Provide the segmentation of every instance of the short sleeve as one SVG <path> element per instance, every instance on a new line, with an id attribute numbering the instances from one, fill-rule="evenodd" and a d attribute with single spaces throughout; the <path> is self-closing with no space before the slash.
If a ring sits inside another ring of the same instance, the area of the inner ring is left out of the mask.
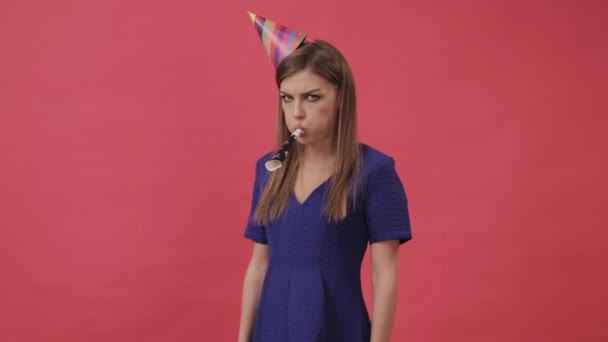
<path id="1" fill-rule="evenodd" d="M 256 242 L 264 244 L 268 243 L 265 230 L 265 227 L 261 225 L 257 225 L 253 222 L 253 218 L 258 202 L 262 190 L 261 185 L 261 178 L 258 171 L 258 166 L 256 163 L 256 169 L 252 197 L 250 212 L 244 234 L 245 237 Z"/>
<path id="2" fill-rule="evenodd" d="M 368 232 L 369 244 L 386 240 L 399 240 L 399 245 L 409 241 L 412 237 L 407 199 L 404 187 L 396 171 L 394 159 L 390 158 L 390 161 L 384 163 L 372 173 L 368 181 L 365 213 Z"/>

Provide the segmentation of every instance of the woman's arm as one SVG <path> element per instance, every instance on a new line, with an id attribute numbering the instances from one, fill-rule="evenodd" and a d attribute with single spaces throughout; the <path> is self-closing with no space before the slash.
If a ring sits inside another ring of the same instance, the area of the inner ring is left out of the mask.
<path id="1" fill-rule="evenodd" d="M 389 240 L 371 244 L 372 272 L 373 308 L 372 319 L 371 342 L 389 342 L 391 335 L 395 312 L 397 297 L 397 287 L 398 253 L 399 244 L 398 240 Z"/>
<path id="2" fill-rule="evenodd" d="M 262 287 L 268 265 L 269 256 L 267 244 L 254 243 L 252 256 L 245 275 L 244 280 L 242 298 L 240 325 L 238 339 L 239 342 L 247 342 L 251 341 L 253 328 L 260 299 Z"/>

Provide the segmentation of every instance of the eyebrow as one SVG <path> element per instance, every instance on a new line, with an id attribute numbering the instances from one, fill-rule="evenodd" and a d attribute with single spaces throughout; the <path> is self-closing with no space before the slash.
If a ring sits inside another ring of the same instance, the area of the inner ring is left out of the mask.
<path id="1" fill-rule="evenodd" d="M 319 88 L 314 88 L 316 89 L 312 89 L 302 93 L 303 94 L 305 95 L 310 94 L 317 91 L 321 91 L 321 89 Z M 292 96 L 292 95 L 282 90 L 280 90 L 280 94 L 281 92 L 282 94 Z"/>

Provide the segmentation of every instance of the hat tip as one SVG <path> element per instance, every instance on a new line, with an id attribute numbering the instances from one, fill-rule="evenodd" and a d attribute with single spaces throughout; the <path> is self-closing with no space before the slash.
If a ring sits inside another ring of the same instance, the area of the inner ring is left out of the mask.
<path id="1" fill-rule="evenodd" d="M 251 20 L 254 21 L 255 21 L 256 14 L 255 14 L 252 12 L 248 10 L 246 11 L 250 17 Z"/>

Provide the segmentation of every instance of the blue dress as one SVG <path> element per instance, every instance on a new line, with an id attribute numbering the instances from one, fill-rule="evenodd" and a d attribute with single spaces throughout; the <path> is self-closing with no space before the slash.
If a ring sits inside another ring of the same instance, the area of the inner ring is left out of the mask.
<path id="1" fill-rule="evenodd" d="M 364 144 L 360 144 L 363 160 L 361 173 L 363 194 L 355 208 L 350 208 L 347 216 L 342 222 L 332 223 L 322 217 L 323 199 L 328 180 L 320 184 L 301 205 L 292 192 L 285 212 L 282 217 L 266 226 L 254 225 L 251 219 L 268 174 L 263 164 L 272 154 L 265 155 L 257 161 L 255 182 L 250 216 L 244 237 L 269 246 L 269 263 L 263 286 L 253 333 L 253 342 L 370 342 L 371 321 L 363 299 L 360 276 L 362 260 L 368 243 L 394 239 L 404 243 L 412 238 L 405 190 L 396 172 L 393 158 Z"/>

